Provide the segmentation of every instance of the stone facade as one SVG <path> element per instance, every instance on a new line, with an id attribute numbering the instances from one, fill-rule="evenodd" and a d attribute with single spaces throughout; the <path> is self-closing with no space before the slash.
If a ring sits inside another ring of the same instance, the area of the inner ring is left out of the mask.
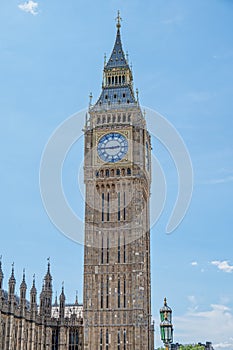
<path id="1" fill-rule="evenodd" d="M 50 264 L 48 264 L 48 269 L 40 296 L 40 302 L 38 306 L 37 302 L 37 292 L 34 279 L 30 293 L 30 303 L 26 299 L 26 295 L 27 287 L 24 273 L 22 282 L 20 286 L 20 298 L 16 297 L 15 292 L 16 281 L 14 275 L 14 268 L 12 268 L 12 273 L 8 285 L 8 292 L 3 290 L 3 273 L 0 263 L 0 350 L 79 350 L 83 349 L 83 316 L 82 314 L 83 306 L 79 304 L 77 298 L 75 304 L 65 305 L 65 296 L 63 286 L 58 303 L 56 298 L 55 303 L 52 303 L 52 277 L 50 273 Z"/>

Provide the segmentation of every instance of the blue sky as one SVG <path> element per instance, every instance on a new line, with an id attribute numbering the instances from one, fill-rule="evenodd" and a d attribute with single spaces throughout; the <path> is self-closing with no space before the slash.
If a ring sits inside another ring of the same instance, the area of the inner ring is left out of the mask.
<path id="1" fill-rule="evenodd" d="M 35 272 L 39 291 L 46 268 L 46 258 L 50 255 L 54 289 L 59 293 L 64 279 L 67 300 L 74 301 L 76 289 L 82 298 L 82 279 L 83 247 L 64 237 L 51 223 L 43 207 L 39 187 L 39 171 L 42 152 L 53 130 L 68 117 L 87 106 L 91 90 L 95 101 L 100 94 L 104 53 L 109 57 L 115 38 L 116 29 L 114 19 L 119 8 L 122 16 L 122 38 L 125 51 L 129 50 L 129 58 L 133 65 L 135 87 L 139 88 L 141 104 L 157 111 L 168 119 L 183 137 L 191 156 L 194 173 L 194 188 L 192 201 L 188 212 L 180 226 L 170 235 L 165 235 L 165 228 L 177 195 L 177 177 L 174 165 L 167 151 L 158 141 L 154 140 L 154 151 L 161 164 L 166 177 L 168 194 L 164 211 L 151 232 L 152 278 L 152 312 L 156 320 L 156 345 L 160 345 L 157 316 L 165 295 L 174 312 L 175 341 L 182 342 L 213 341 L 216 349 L 229 350 L 233 348 L 233 275 L 232 232 L 233 158 L 232 122 L 233 102 L 233 2 L 229 0 L 199 0 L 101 1 L 54 1 L 37 0 L 25 5 L 24 0 L 2 0 L 0 7 L 0 66 L 1 160 L 1 249 L 5 278 L 4 284 L 7 289 L 7 281 L 13 260 L 19 288 L 23 268 L 26 268 L 28 288 Z M 78 201 L 77 172 L 81 162 L 79 145 L 74 145 L 64 167 L 64 190 L 71 206 L 77 212 L 83 212 L 83 205 Z"/>

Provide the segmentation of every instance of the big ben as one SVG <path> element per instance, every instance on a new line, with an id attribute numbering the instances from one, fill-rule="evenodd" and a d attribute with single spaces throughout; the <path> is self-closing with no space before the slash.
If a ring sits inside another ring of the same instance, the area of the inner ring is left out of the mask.
<path id="1" fill-rule="evenodd" d="M 85 227 L 83 312 L 84 336 L 84 349 L 101 350 L 154 350 L 153 327 L 151 323 L 151 288 L 150 265 L 150 230 L 149 207 L 151 176 L 151 139 L 146 127 L 146 121 L 138 100 L 138 93 L 135 94 L 133 86 L 133 75 L 126 56 L 123 50 L 121 39 L 121 19 L 118 13 L 116 40 L 109 60 L 104 63 L 102 90 L 99 98 L 95 104 L 90 104 L 89 111 L 84 131 L 85 147 L 84 177 L 85 181 Z"/>

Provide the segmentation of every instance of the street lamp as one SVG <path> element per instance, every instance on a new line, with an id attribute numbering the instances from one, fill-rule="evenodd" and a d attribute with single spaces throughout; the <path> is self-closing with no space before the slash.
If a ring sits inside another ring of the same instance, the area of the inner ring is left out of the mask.
<path id="1" fill-rule="evenodd" d="M 163 341 L 166 350 L 169 350 L 171 344 L 173 340 L 173 333 L 172 316 L 172 312 L 171 308 L 167 305 L 167 301 L 165 297 L 164 301 L 164 305 L 163 308 L 160 309 L 160 317 L 161 321 L 160 326 L 161 336 L 161 340 Z"/>

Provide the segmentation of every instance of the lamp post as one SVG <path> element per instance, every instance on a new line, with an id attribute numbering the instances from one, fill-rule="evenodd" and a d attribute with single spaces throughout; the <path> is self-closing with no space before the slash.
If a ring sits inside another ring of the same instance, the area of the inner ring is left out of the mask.
<path id="1" fill-rule="evenodd" d="M 161 322 L 160 325 L 161 339 L 163 342 L 165 346 L 165 349 L 168 350 L 170 349 L 170 345 L 173 341 L 173 333 L 172 316 L 172 312 L 171 308 L 167 305 L 167 301 L 165 297 L 164 301 L 164 305 L 163 308 L 160 309 L 160 318 Z"/>

